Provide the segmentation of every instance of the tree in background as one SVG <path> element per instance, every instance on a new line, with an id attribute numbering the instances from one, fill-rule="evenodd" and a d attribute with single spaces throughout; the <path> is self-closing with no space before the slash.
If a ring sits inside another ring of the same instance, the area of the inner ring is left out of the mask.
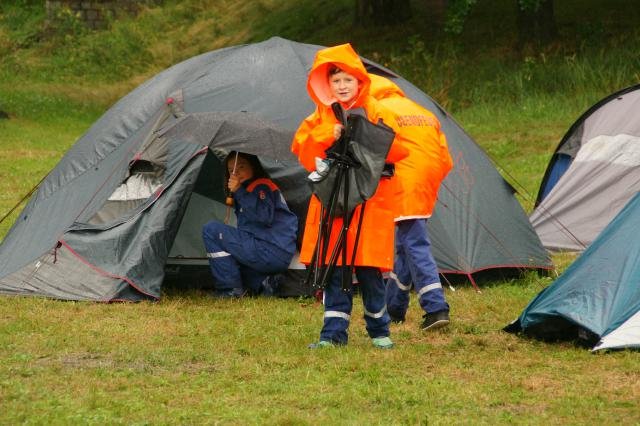
<path id="1" fill-rule="evenodd" d="M 516 17 L 516 23 L 518 34 L 518 42 L 520 46 L 533 42 L 547 44 L 557 37 L 553 0 L 514 0 L 514 4 L 517 10 Z M 355 0 L 355 24 L 366 27 L 374 25 L 392 25 L 401 23 L 411 18 L 412 14 L 410 0 Z M 452 34 L 461 34 L 469 14 L 476 5 L 478 0 L 419 0 L 426 5 L 430 17 L 430 21 L 440 28 L 444 28 L 445 32 Z"/>
<path id="2" fill-rule="evenodd" d="M 355 0 L 355 21 L 356 25 L 366 26 L 377 25 L 391 25 L 400 23 L 405 21 L 412 17 L 410 0 Z"/>
<path id="3" fill-rule="evenodd" d="M 516 23 L 518 34 L 518 43 L 520 46 L 530 43 L 535 42 L 543 44 L 547 44 L 557 37 L 557 29 L 554 11 L 554 0 L 515 0 L 515 5 L 517 10 L 516 19 Z M 447 0 L 447 11 L 444 26 L 446 32 L 453 34 L 460 34 L 463 30 L 467 17 L 472 9 L 476 4 L 478 0 Z"/>
<path id="4" fill-rule="evenodd" d="M 556 38 L 558 33 L 555 18 L 553 0 L 517 0 L 517 17 L 518 39 L 519 45 L 523 45 L 531 42 L 538 42 L 542 44 L 548 44 Z"/>

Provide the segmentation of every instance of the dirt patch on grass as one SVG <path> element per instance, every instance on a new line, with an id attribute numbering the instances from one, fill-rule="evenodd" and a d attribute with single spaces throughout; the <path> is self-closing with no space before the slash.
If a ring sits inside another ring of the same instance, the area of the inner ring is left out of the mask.
<path id="1" fill-rule="evenodd" d="M 215 365 L 201 361 L 169 362 L 161 364 L 153 361 L 146 362 L 142 360 L 121 360 L 108 355 L 85 352 L 79 352 L 77 353 L 69 353 L 51 357 L 49 356 L 39 358 L 34 361 L 35 366 L 43 368 L 61 368 L 65 370 L 93 370 L 98 369 L 121 370 L 125 370 L 141 372 L 149 372 L 153 371 L 157 373 L 168 372 L 176 373 L 195 374 L 203 372 L 210 373 L 216 371 Z"/>
<path id="2" fill-rule="evenodd" d="M 0 158 L 7 159 L 11 161 L 19 159 L 41 159 L 44 157 L 55 157 L 60 156 L 58 152 L 51 150 L 45 150 L 15 149 L 10 150 L 0 150 Z"/>

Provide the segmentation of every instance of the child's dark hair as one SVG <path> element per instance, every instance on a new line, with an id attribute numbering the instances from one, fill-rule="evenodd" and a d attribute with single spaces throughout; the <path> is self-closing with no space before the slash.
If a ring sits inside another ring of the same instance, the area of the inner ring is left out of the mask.
<path id="1" fill-rule="evenodd" d="M 330 64 L 328 67 L 327 72 L 327 76 L 330 77 L 336 74 L 345 71 L 341 69 L 341 68 L 334 64 Z"/>
<path id="2" fill-rule="evenodd" d="M 260 178 L 270 178 L 262 166 L 257 156 L 250 154 L 242 152 L 231 151 L 225 158 L 223 163 L 224 167 L 225 176 L 224 187 L 226 188 L 228 182 L 230 177 L 229 167 L 227 166 L 230 161 L 232 162 L 235 161 L 236 156 L 236 152 L 237 152 L 238 158 L 242 158 L 248 161 L 253 171 L 253 176 L 252 180 Z"/>

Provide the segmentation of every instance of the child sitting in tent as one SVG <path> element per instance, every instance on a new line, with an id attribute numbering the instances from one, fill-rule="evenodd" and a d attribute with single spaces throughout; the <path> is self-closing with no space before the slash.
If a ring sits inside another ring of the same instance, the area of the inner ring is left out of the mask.
<path id="1" fill-rule="evenodd" d="M 232 152 L 225 158 L 225 183 L 231 195 L 237 219 L 237 228 L 216 221 L 212 221 L 203 226 L 203 238 L 215 284 L 214 296 L 226 298 L 238 298 L 248 293 L 254 295 L 265 293 L 268 288 L 268 277 L 272 274 L 286 271 L 295 252 L 298 223 L 297 216 L 290 211 L 278 187 L 270 180 L 256 156 L 244 153 Z"/>
<path id="2" fill-rule="evenodd" d="M 368 93 L 370 81 L 367 71 L 356 53 L 348 43 L 318 51 L 307 82 L 307 89 L 317 109 L 301 123 L 294 137 L 292 149 L 308 172 L 316 170 L 316 158 L 325 159 L 326 152 L 342 134 L 343 127 L 333 113 L 331 105 L 338 101 L 345 111 L 360 109 L 373 124 L 382 119 L 385 123 L 392 120 L 390 112 L 382 108 Z M 389 336 L 390 319 L 385 306 L 385 286 L 380 270 L 391 270 L 393 265 L 393 250 L 394 226 L 391 202 L 394 195 L 393 178 L 381 180 L 374 196 L 369 199 L 364 210 L 361 205 L 355 208 L 346 236 L 347 246 L 351 252 L 355 251 L 354 265 L 362 296 L 367 332 L 375 347 L 386 350 L 394 346 Z M 342 269 L 346 265 L 338 264 L 324 290 L 324 322 L 318 342 L 311 344 L 309 348 L 321 348 L 348 344 L 348 329 L 352 308 L 352 292 L 342 290 Z M 321 203 L 314 194 L 309 205 L 301 252 L 301 262 L 310 264 L 319 235 L 319 224 L 321 220 Z M 394 141 L 386 161 L 394 162 L 406 155 L 406 150 Z M 342 227 L 342 218 L 334 218 L 328 245 L 333 248 L 337 243 L 337 235 Z M 361 236 L 357 237 L 356 226 L 362 216 Z"/>

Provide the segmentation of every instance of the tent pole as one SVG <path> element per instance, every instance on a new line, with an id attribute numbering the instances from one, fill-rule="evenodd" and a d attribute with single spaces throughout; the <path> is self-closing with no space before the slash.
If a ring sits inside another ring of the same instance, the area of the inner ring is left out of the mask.
<path id="1" fill-rule="evenodd" d="M 477 285 L 474 279 L 473 278 L 472 274 L 468 273 L 467 276 L 472 285 L 478 293 L 482 293 L 480 289 Z"/>

